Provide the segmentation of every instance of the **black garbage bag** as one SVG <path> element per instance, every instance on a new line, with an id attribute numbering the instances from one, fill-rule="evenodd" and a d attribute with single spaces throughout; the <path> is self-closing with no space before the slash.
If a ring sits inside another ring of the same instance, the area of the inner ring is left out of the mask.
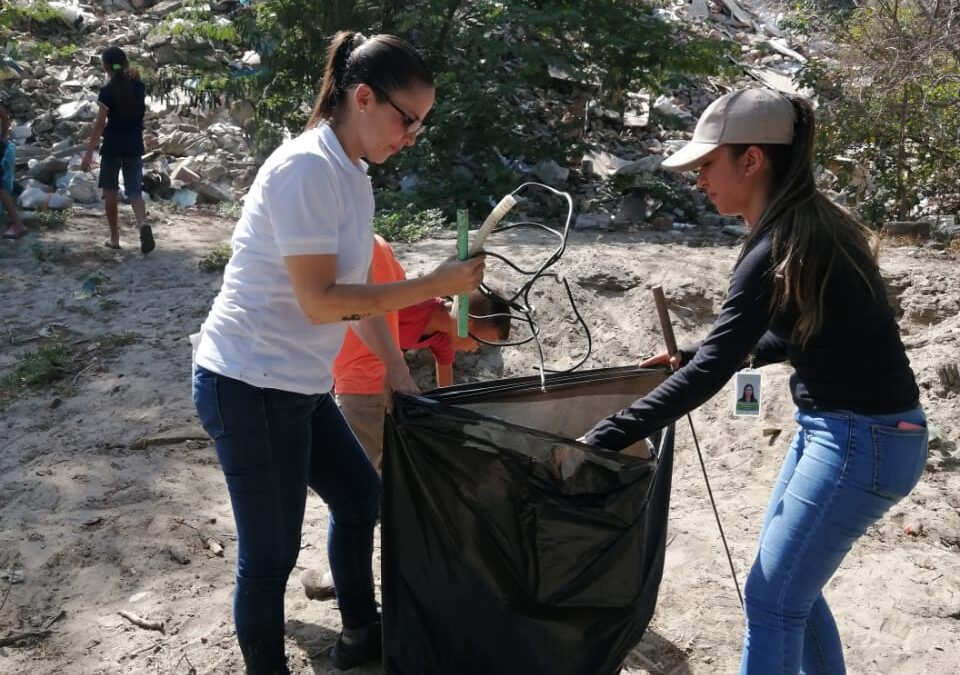
<path id="1" fill-rule="evenodd" d="M 385 674 L 397 675 L 613 675 L 620 672 L 624 658 L 641 637 L 652 616 L 663 568 L 673 451 L 673 427 L 663 431 L 653 460 L 590 448 L 573 441 L 599 418 L 623 407 L 654 388 L 665 377 L 662 372 L 631 367 L 595 370 L 548 377 L 545 391 L 537 377 L 455 386 L 417 397 L 397 396 L 386 428 L 383 472 L 382 575 Z"/>

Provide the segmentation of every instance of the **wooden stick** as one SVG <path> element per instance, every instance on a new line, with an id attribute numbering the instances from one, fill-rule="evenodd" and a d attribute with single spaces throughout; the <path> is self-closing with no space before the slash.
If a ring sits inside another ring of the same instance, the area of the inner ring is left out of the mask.
<path id="1" fill-rule="evenodd" d="M 118 614 L 132 623 L 142 628 L 149 630 L 155 630 L 164 633 L 164 626 L 162 621 L 152 621 L 145 619 L 125 610 L 119 610 Z"/>
<path id="2" fill-rule="evenodd" d="M 662 286 L 657 285 L 652 288 L 656 307 L 661 328 L 665 341 L 668 354 L 671 358 L 676 354 L 678 350 L 673 329 L 671 324 L 666 301 Z"/>
<path id="3" fill-rule="evenodd" d="M 686 415 L 704 479 L 706 488 L 727 558 L 741 607 L 744 605 L 743 599 L 735 569 L 720 519 L 710 484 L 705 464 L 690 412 Z M 651 289 L 653 293 L 660 323 L 669 356 L 671 357 L 677 354 L 678 350 L 662 287 L 658 285 Z M 671 369 L 673 365 L 671 360 Z"/>
<path id="4" fill-rule="evenodd" d="M 76 374 L 73 379 L 72 384 L 76 385 L 80 377 L 88 370 L 99 363 L 98 357 L 94 357 L 88 365 L 78 372 Z"/>

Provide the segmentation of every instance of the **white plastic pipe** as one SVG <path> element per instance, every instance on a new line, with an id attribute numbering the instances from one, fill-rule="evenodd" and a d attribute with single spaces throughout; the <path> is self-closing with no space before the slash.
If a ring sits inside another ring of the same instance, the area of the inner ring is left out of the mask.
<path id="1" fill-rule="evenodd" d="M 488 216 L 478 231 L 469 249 L 468 257 L 472 257 L 478 253 L 486 239 L 495 227 L 518 201 L 512 194 L 504 196 Z"/>

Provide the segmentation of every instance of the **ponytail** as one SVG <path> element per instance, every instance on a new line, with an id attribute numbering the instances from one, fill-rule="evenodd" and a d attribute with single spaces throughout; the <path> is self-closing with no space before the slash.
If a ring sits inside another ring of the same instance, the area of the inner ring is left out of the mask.
<path id="1" fill-rule="evenodd" d="M 118 47 L 109 47 L 102 53 L 101 60 L 104 68 L 110 75 L 110 83 L 113 90 L 115 109 L 111 111 L 123 116 L 129 116 L 134 114 L 136 110 L 136 100 L 129 72 L 129 63 L 125 52 Z"/>
<path id="2" fill-rule="evenodd" d="M 350 31 L 340 31 L 333 38 L 328 48 L 323 79 L 311 116 L 307 123 L 307 129 L 315 126 L 322 120 L 330 120 L 344 96 L 343 77 L 349 59 L 354 50 L 366 40 L 362 34 Z"/>
<path id="3" fill-rule="evenodd" d="M 377 35 L 367 38 L 358 32 L 340 31 L 333 37 L 327 51 L 324 73 L 319 92 L 306 128 L 312 128 L 324 121 L 332 121 L 343 108 L 348 91 L 356 85 L 363 83 L 371 87 L 378 98 L 398 89 L 408 88 L 417 83 L 433 87 L 433 76 L 425 62 L 413 46 L 401 39 L 390 35 Z"/>

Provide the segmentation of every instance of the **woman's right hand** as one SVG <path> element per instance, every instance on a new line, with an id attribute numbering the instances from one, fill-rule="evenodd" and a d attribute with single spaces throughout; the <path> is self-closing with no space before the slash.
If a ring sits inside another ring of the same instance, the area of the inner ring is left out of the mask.
<path id="1" fill-rule="evenodd" d="M 681 355 L 677 353 L 671 356 L 666 352 L 654 356 L 643 360 L 637 365 L 641 368 L 648 368 L 658 366 L 669 365 L 672 370 L 676 370 L 680 367 Z"/>
<path id="2" fill-rule="evenodd" d="M 430 274 L 436 284 L 438 291 L 437 295 L 451 295 L 468 294 L 480 285 L 483 279 L 485 260 L 485 256 L 481 254 L 464 261 L 451 258 L 438 265 Z"/>

